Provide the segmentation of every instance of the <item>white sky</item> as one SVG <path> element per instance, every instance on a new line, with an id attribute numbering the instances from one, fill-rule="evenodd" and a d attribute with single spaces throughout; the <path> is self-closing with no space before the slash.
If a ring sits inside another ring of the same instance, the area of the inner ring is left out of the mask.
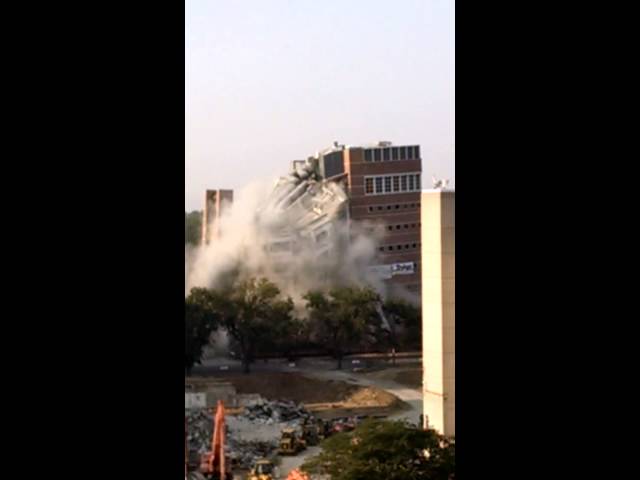
<path id="1" fill-rule="evenodd" d="M 448 178 L 455 184 L 455 56 L 454 0 L 186 0 L 185 69 L 185 209 L 189 211 L 202 208 L 205 189 L 224 188 L 237 189 L 257 178 L 286 174 L 292 159 L 303 159 L 336 141 L 352 145 L 387 140 L 397 144 L 420 144 L 423 161 L 423 188 L 430 187 L 431 175 Z"/>

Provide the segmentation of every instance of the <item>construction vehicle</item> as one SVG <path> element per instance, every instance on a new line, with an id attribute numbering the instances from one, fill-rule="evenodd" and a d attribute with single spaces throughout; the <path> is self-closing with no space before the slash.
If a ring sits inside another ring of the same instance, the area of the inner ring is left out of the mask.
<path id="1" fill-rule="evenodd" d="M 257 460 L 247 476 L 247 480 L 274 480 L 275 471 L 275 467 L 272 461 L 263 458 Z"/>
<path id="2" fill-rule="evenodd" d="M 278 453 L 282 455 L 294 455 L 303 450 L 306 449 L 306 443 L 303 439 L 298 436 L 294 428 L 287 428 L 283 429 L 279 448 Z"/>
<path id="3" fill-rule="evenodd" d="M 332 433 L 338 433 L 351 431 L 355 429 L 355 424 L 354 422 L 347 419 L 343 420 L 334 421 L 332 429 Z"/>
<path id="4" fill-rule="evenodd" d="M 224 448 L 225 442 L 225 410 L 222 401 L 219 401 L 214 419 L 214 425 L 211 446 L 211 450 L 202 455 L 199 462 L 193 462 L 193 456 L 188 452 L 186 444 L 187 434 L 185 422 L 185 461 L 186 479 L 191 480 L 231 480 L 232 476 L 230 466 L 225 460 Z"/>
<path id="5" fill-rule="evenodd" d="M 332 430 L 332 426 L 330 422 L 325 420 L 319 419 L 318 418 L 319 434 L 319 440 L 323 440 L 328 437 L 333 433 Z"/>
<path id="6" fill-rule="evenodd" d="M 319 425 L 315 422 L 311 421 L 306 421 L 302 426 L 302 432 L 303 438 L 307 445 L 317 445 L 320 441 L 321 430 Z"/>

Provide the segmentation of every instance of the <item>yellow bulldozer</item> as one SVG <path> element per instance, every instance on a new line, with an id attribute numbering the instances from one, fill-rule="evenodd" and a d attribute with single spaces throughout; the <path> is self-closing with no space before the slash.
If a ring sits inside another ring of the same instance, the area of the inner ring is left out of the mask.
<path id="1" fill-rule="evenodd" d="M 275 476 L 275 467 L 272 461 L 265 459 L 260 459 L 256 461 L 253 467 L 248 474 L 246 478 L 248 480 L 274 480 Z"/>
<path id="2" fill-rule="evenodd" d="M 295 455 L 299 452 L 306 449 L 306 444 L 305 440 L 299 437 L 294 428 L 287 428 L 283 429 L 279 447 L 278 453 L 282 455 Z"/>

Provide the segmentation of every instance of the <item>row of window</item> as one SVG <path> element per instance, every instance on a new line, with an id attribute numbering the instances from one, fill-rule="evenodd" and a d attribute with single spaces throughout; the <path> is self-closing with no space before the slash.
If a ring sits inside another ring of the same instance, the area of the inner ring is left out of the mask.
<path id="1" fill-rule="evenodd" d="M 389 231 L 405 229 L 413 228 L 411 229 L 419 228 L 421 224 L 419 223 L 414 223 L 410 224 L 406 224 L 402 225 L 403 224 L 392 225 L 388 225 L 387 228 L 388 232 Z"/>
<path id="2" fill-rule="evenodd" d="M 369 206 L 368 210 L 371 214 L 375 211 L 393 210 L 406 209 L 420 208 L 420 202 L 414 202 L 410 203 L 390 204 L 383 205 Z"/>
<path id="3" fill-rule="evenodd" d="M 406 173 L 408 174 L 369 176 L 365 177 L 365 195 L 373 195 L 393 193 L 412 192 L 419 192 L 421 188 L 420 177 L 420 173 Z"/>
<path id="4" fill-rule="evenodd" d="M 384 161 L 407 160 L 420 159 L 420 146 L 400 146 L 398 147 L 392 147 L 370 148 L 364 150 L 364 158 L 365 162 L 379 162 Z"/>
<path id="5" fill-rule="evenodd" d="M 414 250 L 420 248 L 421 243 L 406 243 L 408 244 L 387 245 L 378 247 L 380 252 L 398 251 L 405 250 Z"/>

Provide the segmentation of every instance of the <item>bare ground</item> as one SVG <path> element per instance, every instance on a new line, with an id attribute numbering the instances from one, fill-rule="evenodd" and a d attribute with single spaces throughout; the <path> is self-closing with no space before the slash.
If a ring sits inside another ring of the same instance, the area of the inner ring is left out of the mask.
<path id="1" fill-rule="evenodd" d="M 361 373 L 359 375 L 364 378 L 376 381 L 391 381 L 395 383 L 409 388 L 420 389 L 422 386 L 422 370 L 421 366 L 413 366 L 409 367 L 390 367 L 365 370 Z"/>
<path id="2" fill-rule="evenodd" d="M 256 393 L 270 400 L 286 399 L 305 404 L 310 410 L 317 411 L 328 409 L 338 410 L 369 409 L 381 408 L 386 409 L 394 409 L 400 407 L 402 403 L 395 395 L 373 386 L 356 385 L 340 380 L 311 378 L 299 373 L 275 372 L 245 375 L 244 374 L 224 376 L 223 381 L 232 383 L 239 394 L 252 394 Z"/>

